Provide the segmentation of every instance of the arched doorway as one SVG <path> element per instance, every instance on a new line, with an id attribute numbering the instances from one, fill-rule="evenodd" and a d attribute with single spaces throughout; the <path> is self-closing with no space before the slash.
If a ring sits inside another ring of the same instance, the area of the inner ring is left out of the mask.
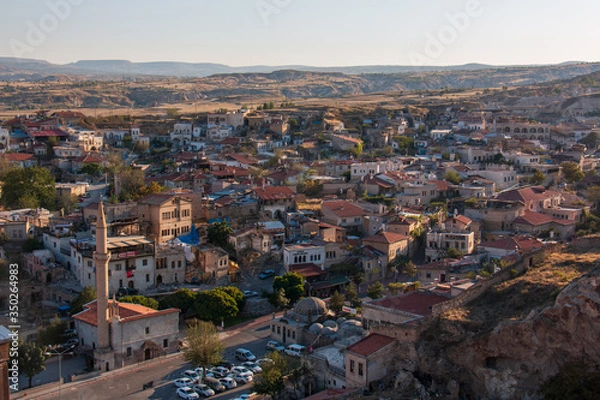
<path id="1" fill-rule="evenodd" d="M 148 348 L 146 348 L 144 352 L 144 360 L 149 360 L 153 358 L 152 355 L 152 349 Z"/>
<path id="2" fill-rule="evenodd" d="M 128 287 L 132 289 L 134 288 L 134 281 L 132 280 L 131 279 L 128 283 Z"/>
<path id="3" fill-rule="evenodd" d="M 286 341 L 286 327 L 284 326 L 282 330 L 282 341 L 285 345 Z"/>
<path id="4" fill-rule="evenodd" d="M 159 274 L 156 279 L 156 283 L 157 285 L 161 285 L 163 283 L 163 279 L 162 275 Z"/>

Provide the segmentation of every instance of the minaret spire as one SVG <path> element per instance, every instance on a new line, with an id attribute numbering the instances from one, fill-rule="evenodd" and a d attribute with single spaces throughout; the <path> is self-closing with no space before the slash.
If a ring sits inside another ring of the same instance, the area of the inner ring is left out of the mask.
<path id="1" fill-rule="evenodd" d="M 96 227 L 96 251 L 94 255 L 96 270 L 97 311 L 98 345 L 99 349 L 106 349 L 110 348 L 109 320 L 108 303 L 108 265 L 110 257 L 107 248 L 107 225 L 102 201 L 100 201 L 98 207 L 98 213 Z"/>

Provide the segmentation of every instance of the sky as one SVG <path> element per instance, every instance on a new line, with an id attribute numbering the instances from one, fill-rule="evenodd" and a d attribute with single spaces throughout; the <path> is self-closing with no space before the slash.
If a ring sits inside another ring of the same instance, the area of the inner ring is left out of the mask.
<path id="1" fill-rule="evenodd" d="M 590 0 L 572 0 L 568 2 L 553 0 L 235 0 L 14 0 L 2 9 L 3 21 L 0 27 L 0 56 L 38 59 L 63 64 L 80 60 L 121 59 L 133 61 L 172 61 L 220 63 L 233 66 L 268 65 L 352 66 L 357 65 L 459 65 L 469 63 L 482 63 L 496 65 L 549 64 L 569 61 L 600 61 L 600 24 L 596 21 L 600 11 L 600 3 Z"/>

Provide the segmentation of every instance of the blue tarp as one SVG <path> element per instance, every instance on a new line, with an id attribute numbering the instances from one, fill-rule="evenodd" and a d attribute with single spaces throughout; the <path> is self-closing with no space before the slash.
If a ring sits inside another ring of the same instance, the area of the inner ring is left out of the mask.
<path id="1" fill-rule="evenodd" d="M 62 305 L 58 307 L 58 311 L 69 311 L 71 309 L 70 305 Z"/>
<path id="2" fill-rule="evenodd" d="M 201 242 L 200 241 L 199 235 L 196 228 L 194 224 L 192 224 L 191 227 L 190 232 L 177 238 L 179 241 L 185 244 L 192 245 L 197 245 Z"/>

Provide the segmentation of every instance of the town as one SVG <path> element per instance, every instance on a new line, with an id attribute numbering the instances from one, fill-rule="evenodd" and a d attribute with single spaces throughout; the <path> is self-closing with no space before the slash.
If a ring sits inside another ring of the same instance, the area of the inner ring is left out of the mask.
<path id="1" fill-rule="evenodd" d="M 216 329 L 266 316 L 270 350 L 302 358 L 305 371 L 291 386 L 292 378 L 275 392 L 310 398 L 337 398 L 387 389 L 418 370 L 407 366 L 416 357 L 405 353 L 406 346 L 417 343 L 440 316 L 478 298 L 493 285 L 516 278 L 543 261 L 546 255 L 597 231 L 600 185 L 597 117 L 571 115 L 542 123 L 500 105 L 475 109 L 461 105 L 430 108 L 399 106 L 395 109 L 310 108 L 273 102 L 199 114 L 181 114 L 172 109 L 157 118 L 112 116 L 94 117 L 74 110 L 34 112 L 5 119 L 0 124 L 2 183 L 2 260 L 21 265 L 18 319 L 22 341 L 33 346 L 47 346 L 46 357 L 78 356 L 85 363 L 78 380 L 181 352 L 192 342 L 185 334 L 194 318 L 215 323 Z M 223 383 L 193 386 L 204 396 L 249 382 L 242 367 L 238 373 L 209 371 Z M 191 386 L 206 365 L 192 365 L 187 382 L 166 383 L 174 395 L 193 399 Z M 428 387 L 414 384 L 417 395 L 436 393 L 458 399 L 459 383 L 453 380 Z M 252 352 L 243 349 L 234 357 L 261 371 Z M 272 388 L 258 380 L 254 391 L 267 395 Z M 0 321 L 5 326 L 17 325 L 8 311 Z M 27 374 L 29 384 L 42 369 L 34 368 Z M 0 298 L 8 310 L 8 290 Z M 496 369 L 495 360 L 480 367 Z"/>

